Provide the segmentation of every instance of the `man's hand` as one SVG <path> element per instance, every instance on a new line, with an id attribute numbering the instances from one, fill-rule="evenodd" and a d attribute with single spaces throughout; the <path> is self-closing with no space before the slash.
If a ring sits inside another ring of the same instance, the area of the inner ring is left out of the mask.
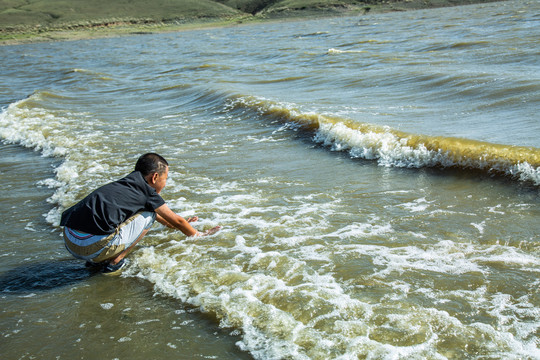
<path id="1" fill-rule="evenodd" d="M 203 233 L 198 233 L 202 236 L 207 236 L 212 235 L 218 232 L 222 227 L 221 226 L 217 226 L 208 230 Z"/>
<path id="2" fill-rule="evenodd" d="M 204 232 L 198 232 L 198 236 L 207 236 L 212 235 L 218 232 L 222 227 L 221 226 L 217 226 L 215 227 L 210 229 Z M 198 217 L 196 216 L 192 217 L 190 217 L 185 220 L 189 223 L 192 223 L 198 221 Z"/>
<path id="3" fill-rule="evenodd" d="M 168 204 L 163 204 L 155 210 L 157 215 L 156 217 L 157 221 L 169 227 L 174 228 L 179 230 L 183 233 L 188 236 L 206 236 L 214 234 L 221 229 L 221 226 L 217 226 L 202 233 L 197 231 L 196 229 L 191 226 L 191 223 L 198 220 L 197 216 L 190 217 L 186 219 L 179 215 L 173 212 L 167 205 Z"/>

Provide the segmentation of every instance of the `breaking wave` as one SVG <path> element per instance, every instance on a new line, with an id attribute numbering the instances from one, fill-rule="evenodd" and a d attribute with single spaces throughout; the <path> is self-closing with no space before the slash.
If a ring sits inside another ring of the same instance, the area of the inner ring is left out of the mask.
<path id="1" fill-rule="evenodd" d="M 249 96 L 239 96 L 230 103 L 232 108 L 246 108 L 251 109 L 267 117 L 276 118 L 290 126 L 314 132 L 313 140 L 317 143 L 330 147 L 332 151 L 347 151 L 351 157 L 377 161 L 380 166 L 413 168 L 432 167 L 455 167 L 485 171 L 489 173 L 503 174 L 519 180 L 540 185 L 540 149 L 533 147 L 527 147 L 497 144 L 462 138 L 414 134 L 396 130 L 389 127 L 358 122 L 353 120 L 313 113 L 302 112 L 292 107 L 263 99 Z"/>

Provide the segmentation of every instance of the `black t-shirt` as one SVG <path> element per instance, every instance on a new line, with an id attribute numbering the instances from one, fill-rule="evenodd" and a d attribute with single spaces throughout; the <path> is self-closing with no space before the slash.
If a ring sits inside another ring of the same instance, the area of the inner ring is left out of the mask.
<path id="1" fill-rule="evenodd" d="M 70 208 L 63 212 L 61 219 L 60 225 L 69 227 L 75 230 L 95 235 L 105 235 L 114 232 L 117 226 L 136 213 L 140 211 L 153 211 L 165 203 L 162 197 L 151 187 L 146 182 L 142 175 L 139 171 L 134 171 L 127 176 L 119 180 L 100 187 L 91 193 L 85 198 Z"/>

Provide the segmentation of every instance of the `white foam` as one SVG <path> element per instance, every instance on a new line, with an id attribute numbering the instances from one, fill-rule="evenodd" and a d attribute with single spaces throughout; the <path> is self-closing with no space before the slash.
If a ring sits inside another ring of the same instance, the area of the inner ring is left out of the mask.
<path id="1" fill-rule="evenodd" d="M 252 247 L 246 246 L 246 241 L 242 236 L 238 235 L 235 240 L 236 245 L 234 246 L 233 250 L 237 250 L 248 254 L 257 254 L 262 252 L 262 250 L 257 247 Z"/>
<path id="2" fill-rule="evenodd" d="M 425 198 L 421 198 L 408 203 L 404 203 L 400 205 L 398 205 L 411 211 L 412 212 L 419 212 L 427 210 L 430 205 L 430 204 Z"/>
<path id="3" fill-rule="evenodd" d="M 522 181 L 531 181 L 536 185 L 540 185 L 540 167 L 535 167 L 526 162 L 511 164 L 505 160 L 487 162 L 485 155 L 479 158 L 473 158 L 463 157 L 454 159 L 447 153 L 440 149 L 438 151 L 428 150 L 424 144 L 420 144 L 415 147 L 407 146 L 407 138 L 400 138 L 389 131 L 378 132 L 370 131 L 364 132 L 353 129 L 340 122 L 334 123 L 326 121 L 319 121 L 319 127 L 313 141 L 330 146 L 333 151 L 348 151 L 351 157 L 375 160 L 382 166 L 415 168 L 439 166 L 448 167 L 457 165 L 480 169 L 487 169 L 491 171 L 498 171 L 516 177 Z"/>
<path id="4" fill-rule="evenodd" d="M 353 238 L 371 236 L 379 236 L 385 234 L 391 233 L 393 231 L 390 224 L 386 224 L 382 225 L 369 223 L 353 223 L 342 228 L 332 233 L 327 234 L 326 236 L 331 237 L 337 237 L 342 239 L 349 238 Z"/>
<path id="5" fill-rule="evenodd" d="M 257 250 L 249 260 L 248 271 L 243 271 L 241 267 L 224 266 L 205 262 L 204 269 L 197 270 L 185 265 L 189 258 L 187 245 L 183 245 L 183 258 L 169 265 L 156 265 L 165 259 L 150 247 L 136 253 L 136 261 L 140 269 L 139 275 L 151 280 L 159 290 L 182 299 L 206 311 L 216 312 L 221 319 L 221 326 L 241 329 L 243 336 L 238 346 L 247 350 L 256 358 L 282 357 L 309 358 L 304 349 L 295 342 L 296 338 L 308 336 L 317 340 L 317 347 L 322 351 L 335 345 L 334 340 L 329 339 L 322 333 L 312 327 L 303 325 L 292 313 L 276 307 L 281 301 L 281 294 L 301 294 L 312 307 L 320 312 L 317 323 L 323 322 L 334 314 L 351 314 L 358 311 L 365 313 L 370 306 L 349 298 L 330 274 L 321 275 L 307 267 L 305 262 L 296 260 L 278 252 L 264 252 Z M 318 309 L 318 302 L 329 303 L 335 309 L 329 314 L 325 315 L 325 310 Z M 196 282 L 193 276 L 201 270 L 208 274 L 205 278 L 213 281 Z M 245 250 L 245 239 L 236 237 L 236 245 L 232 250 Z M 191 284 L 190 288 L 197 289 L 196 293 L 182 291 L 187 289 L 184 284 Z M 289 284 L 290 280 L 295 282 L 299 276 L 305 279 L 296 285 Z M 295 303 L 291 301 L 290 306 L 297 307 Z M 171 266 L 177 270 L 170 272 Z M 281 274 L 278 278 L 275 274 Z M 201 250 L 196 251 L 201 254 Z"/>
<path id="6" fill-rule="evenodd" d="M 101 306 L 104 310 L 108 310 L 113 309 L 111 308 L 115 305 L 112 303 L 104 303 L 99 305 L 101 305 Z"/>
<path id="7" fill-rule="evenodd" d="M 336 151 L 348 151 L 352 157 L 376 160 L 383 166 L 410 167 L 415 167 L 434 166 L 438 164 L 445 166 L 450 166 L 454 163 L 442 153 L 428 150 L 424 145 L 419 145 L 417 149 L 406 145 L 406 139 L 401 139 L 389 132 L 369 132 L 363 133 L 357 130 L 350 128 L 342 123 L 333 124 L 328 122 L 321 122 L 314 140 L 331 147 Z"/>
<path id="8" fill-rule="evenodd" d="M 47 135 L 55 125 L 64 120 L 64 118 L 56 117 L 43 109 L 29 109 L 22 106 L 24 100 L 9 105 L 7 109 L 0 113 L 0 137 L 11 143 L 17 143 L 29 148 L 33 148 L 41 152 L 46 156 L 61 156 L 66 154 L 66 147 L 55 147 L 49 140 Z M 67 139 L 65 139 L 67 145 L 71 142 Z"/>
<path id="9" fill-rule="evenodd" d="M 513 247 L 498 245 L 494 245 L 483 249 L 470 250 L 470 258 L 477 263 L 496 264 L 498 263 L 507 266 L 514 266 L 525 269 L 529 271 L 535 272 L 540 274 L 540 270 L 537 269 L 540 267 L 540 259 L 532 254 L 529 254 Z"/>
<path id="10" fill-rule="evenodd" d="M 488 211 L 489 212 L 497 214 L 503 214 L 504 216 L 505 212 L 503 211 L 498 210 L 502 208 L 502 205 L 500 204 L 489 208 Z"/>
<path id="11" fill-rule="evenodd" d="M 63 208 L 71 205 L 79 198 L 87 193 L 89 187 L 99 186 L 108 181 L 103 175 L 110 173 L 111 169 L 104 158 L 115 158 L 109 152 L 114 151 L 103 145 L 103 131 L 99 129 L 101 125 L 98 119 L 91 119 L 88 123 L 86 114 L 55 110 L 48 110 L 35 105 L 49 94 L 37 92 L 27 99 L 10 104 L 0 115 L 0 136 L 6 141 L 19 144 L 39 151 L 45 156 L 61 157 L 65 160 L 55 170 L 55 179 L 48 179 L 37 184 L 47 186 L 55 190 L 47 201 L 55 206 L 45 216 L 47 221 L 57 226 Z M 115 166 L 116 171 L 124 170 Z M 101 144 L 96 149 L 95 144 Z"/>
<path id="12" fill-rule="evenodd" d="M 336 54 L 359 53 L 364 53 L 367 51 L 359 50 L 342 50 L 333 48 L 329 48 L 331 49 L 328 49 L 327 54 Z"/>
<path id="13" fill-rule="evenodd" d="M 34 226 L 33 222 L 28 222 L 25 227 L 25 230 L 34 232 L 38 231 L 34 228 Z"/>
<path id="14" fill-rule="evenodd" d="M 457 274 L 464 274 L 472 272 L 487 273 L 488 270 L 482 265 L 477 262 L 475 258 L 470 259 L 471 253 L 475 253 L 474 247 L 468 245 L 462 245 L 456 244 L 451 241 L 442 241 L 437 244 L 431 246 L 425 249 L 415 246 L 391 247 L 356 244 L 343 246 L 346 251 L 369 255 L 373 259 L 373 263 L 381 267 L 375 274 L 384 277 L 393 272 L 403 273 L 409 271 L 429 271 L 438 273 Z"/>
<path id="15" fill-rule="evenodd" d="M 512 165 L 509 169 L 503 169 L 508 173 L 518 176 L 519 179 L 523 181 L 532 181 L 536 185 L 540 185 L 540 167 L 535 167 L 526 162 L 521 162 L 516 165 Z"/>
<path id="16" fill-rule="evenodd" d="M 480 223 L 471 223 L 472 226 L 476 228 L 479 232 L 481 234 L 485 233 L 484 232 L 486 223 L 485 220 Z"/>

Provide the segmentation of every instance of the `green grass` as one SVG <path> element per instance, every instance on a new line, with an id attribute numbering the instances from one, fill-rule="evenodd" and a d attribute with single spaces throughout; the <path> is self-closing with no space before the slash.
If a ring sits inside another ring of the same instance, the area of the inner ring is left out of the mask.
<path id="1" fill-rule="evenodd" d="M 159 31 L 158 27 L 169 28 L 174 25 L 202 23 L 227 24 L 271 18 L 296 17 L 309 17 L 321 15 L 333 15 L 344 10 L 361 12 L 371 9 L 395 10 L 456 5 L 468 3 L 495 1 L 497 0 L 0 0 L 0 41 L 13 41 L 38 35 L 46 40 L 52 31 L 82 31 L 86 30 L 107 32 L 113 29 L 118 33 L 129 32 L 138 27 L 149 27 Z"/>
<path id="2" fill-rule="evenodd" d="M 102 23 L 114 21 L 165 21 L 204 18 L 221 18 L 239 15 L 240 11 L 211 0 L 25 0 L 0 0 L 0 28 L 36 26 L 36 25 L 52 27 L 57 26 Z"/>
<path id="3" fill-rule="evenodd" d="M 324 8 L 341 7 L 348 4 L 359 5 L 362 1 L 371 2 L 384 0 L 0 0 L 0 29 L 28 28 L 32 26 L 51 27 L 60 27 L 68 25 L 88 25 L 118 21 L 141 22 L 165 22 L 179 20 L 188 20 L 208 18 L 220 19 L 264 13 L 269 13 L 276 9 L 282 11 L 287 9 L 298 10 L 302 9 L 315 10 Z"/>

